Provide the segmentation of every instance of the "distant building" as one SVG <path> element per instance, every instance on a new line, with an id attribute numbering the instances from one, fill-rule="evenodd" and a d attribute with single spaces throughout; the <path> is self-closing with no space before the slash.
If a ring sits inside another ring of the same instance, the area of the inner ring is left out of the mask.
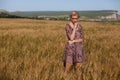
<path id="1" fill-rule="evenodd" d="M 113 14 L 105 16 L 101 16 L 101 19 L 114 20 L 118 20 L 118 11 L 114 11 L 114 12 L 111 13 Z"/>

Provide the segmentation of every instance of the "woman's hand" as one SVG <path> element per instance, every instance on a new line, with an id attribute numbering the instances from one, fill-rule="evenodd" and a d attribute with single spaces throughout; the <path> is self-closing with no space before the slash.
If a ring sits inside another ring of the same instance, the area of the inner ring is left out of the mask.
<path id="1" fill-rule="evenodd" d="M 69 44 L 73 44 L 75 42 L 70 40 L 69 41 L 68 40 Z"/>
<path id="2" fill-rule="evenodd" d="M 77 21 L 74 25 L 74 29 L 77 30 L 77 25 L 78 25 Z"/>

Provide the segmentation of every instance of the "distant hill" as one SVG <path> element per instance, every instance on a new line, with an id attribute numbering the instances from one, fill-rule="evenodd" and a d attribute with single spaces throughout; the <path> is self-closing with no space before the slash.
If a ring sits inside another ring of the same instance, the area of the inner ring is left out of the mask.
<path id="1" fill-rule="evenodd" d="M 16 12 L 12 12 L 9 14 L 20 16 L 29 17 L 42 16 L 69 16 L 69 14 L 73 11 L 18 11 Z M 78 11 L 80 15 L 80 16 L 84 16 L 90 18 L 95 18 L 99 16 L 105 16 L 110 15 L 118 11 L 114 10 L 97 10 L 99 11 L 95 10 L 97 11 Z"/>
<path id="2" fill-rule="evenodd" d="M 72 11 L 23 11 L 9 12 L 5 10 L 0 9 L 0 18 L 27 18 L 34 19 L 49 20 L 68 20 L 70 19 L 69 16 L 70 15 Z M 92 10 L 88 11 L 78 11 L 80 15 L 81 18 L 78 20 L 82 20 L 97 21 L 107 21 L 105 20 L 109 21 L 113 21 L 120 20 L 120 13 L 119 15 L 118 11 L 114 10 L 95 10 L 91 11 Z"/>
<path id="3" fill-rule="evenodd" d="M 12 14 L 9 12 L 5 10 L 1 9 L 0 10 L 0 18 L 23 18 L 23 17 Z"/>
<path id="4" fill-rule="evenodd" d="M 9 15 L 9 12 L 5 10 L 1 9 L 0 10 L 0 17 L 7 16 Z"/>

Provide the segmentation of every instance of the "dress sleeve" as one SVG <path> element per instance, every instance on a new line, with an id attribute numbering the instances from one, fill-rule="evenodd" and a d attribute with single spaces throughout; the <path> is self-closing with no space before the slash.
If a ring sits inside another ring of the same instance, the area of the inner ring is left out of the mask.
<path id="1" fill-rule="evenodd" d="M 72 33 L 70 29 L 69 24 L 66 24 L 66 25 L 65 29 L 68 40 L 70 40 L 71 33 Z"/>

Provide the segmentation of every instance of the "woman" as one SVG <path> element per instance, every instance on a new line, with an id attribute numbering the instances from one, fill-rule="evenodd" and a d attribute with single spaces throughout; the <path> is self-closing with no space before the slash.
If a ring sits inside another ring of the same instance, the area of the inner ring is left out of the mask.
<path id="1" fill-rule="evenodd" d="M 83 30 L 82 32 L 82 27 L 79 23 L 78 25 L 78 21 L 79 15 L 77 11 L 73 11 L 71 15 L 70 16 L 71 20 L 70 23 L 66 24 L 65 31 L 66 29 L 66 34 L 68 39 L 67 43 L 65 47 L 64 58 L 64 63 L 65 69 L 64 73 L 67 74 L 69 71 L 72 65 L 75 64 L 75 69 L 78 71 L 80 71 L 81 63 L 86 60 L 84 53 L 83 45 L 84 39 Z"/>

